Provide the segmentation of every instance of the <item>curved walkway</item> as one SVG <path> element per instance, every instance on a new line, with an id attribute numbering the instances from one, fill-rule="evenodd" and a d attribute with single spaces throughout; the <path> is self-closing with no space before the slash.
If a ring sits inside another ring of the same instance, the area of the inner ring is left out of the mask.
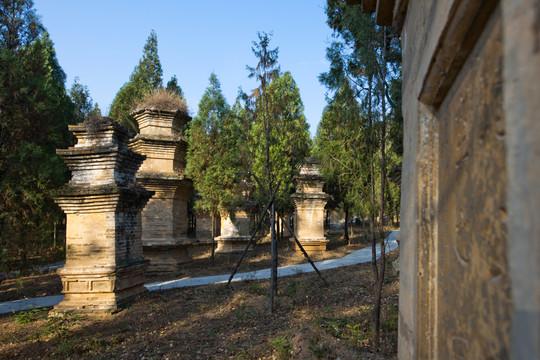
<path id="1" fill-rule="evenodd" d="M 220 275 L 173 280 L 146 284 L 145 287 L 150 291 L 154 291 L 213 284 L 226 283 L 231 274 Z M 0 303 L 0 314 L 31 309 L 37 307 L 42 307 L 55 306 L 63 299 L 64 295 L 56 295 Z M 319 270 L 324 270 L 370 262 L 371 260 L 371 247 L 369 246 L 352 253 L 341 258 L 320 261 L 315 263 Z M 278 268 L 278 276 L 282 277 L 306 273 L 314 272 L 313 267 L 308 263 L 304 264 L 294 265 Z M 243 281 L 259 279 L 270 279 L 270 269 L 266 269 L 236 274 L 232 281 Z M 400 231 L 394 231 L 385 239 L 387 252 L 394 250 L 398 247 L 395 237 Z M 377 259 L 380 255 L 380 248 L 377 246 Z"/>

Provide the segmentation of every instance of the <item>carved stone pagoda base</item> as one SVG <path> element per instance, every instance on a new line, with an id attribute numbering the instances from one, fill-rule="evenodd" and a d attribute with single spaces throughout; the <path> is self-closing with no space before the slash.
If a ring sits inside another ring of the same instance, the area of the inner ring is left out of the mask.
<path id="1" fill-rule="evenodd" d="M 250 236 L 229 236 L 225 237 L 221 236 L 216 238 L 216 253 L 235 253 L 244 251 L 249 241 Z M 251 247 L 247 250 L 253 250 L 253 246 L 249 246 Z"/>
<path id="2" fill-rule="evenodd" d="M 64 300 L 54 307 L 56 312 L 72 311 L 79 313 L 91 314 L 112 313 L 116 312 L 123 308 L 134 296 L 145 291 L 144 285 L 145 273 L 147 262 L 143 260 L 139 261 L 135 261 L 128 265 L 113 267 L 104 266 L 100 267 L 93 266 L 89 267 L 71 267 L 67 266 L 57 271 L 62 280 L 63 292 L 65 295 Z"/>
<path id="3" fill-rule="evenodd" d="M 324 237 L 320 238 L 305 238 L 299 239 L 300 242 L 305 251 L 309 253 L 311 252 L 326 251 L 327 249 L 327 245 L 329 241 Z M 294 237 L 290 240 L 294 242 L 295 250 L 297 251 L 301 251 L 297 244 L 294 240 Z"/>
<path id="4" fill-rule="evenodd" d="M 182 265 L 193 261 L 188 251 L 190 244 L 189 239 L 177 244 L 163 244 L 147 245 L 150 243 L 143 244 L 143 250 L 145 259 L 150 261 L 147 271 L 147 276 L 158 276 L 170 274 L 175 274 L 180 272 Z"/>

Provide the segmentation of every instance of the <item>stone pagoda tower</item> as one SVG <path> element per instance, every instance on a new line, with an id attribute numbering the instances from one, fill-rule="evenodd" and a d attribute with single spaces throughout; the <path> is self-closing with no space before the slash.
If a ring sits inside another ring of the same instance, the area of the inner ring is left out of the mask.
<path id="1" fill-rule="evenodd" d="M 306 158 L 304 163 L 300 166 L 300 174 L 295 177 L 296 191 L 291 197 L 293 199 L 295 208 L 295 224 L 294 231 L 296 236 L 306 251 L 326 251 L 327 241 L 324 235 L 324 210 L 326 203 L 333 197 L 323 192 L 324 181 L 320 172 L 320 166 L 319 161 L 315 158 Z"/>
<path id="2" fill-rule="evenodd" d="M 190 119 L 186 112 L 178 109 L 164 109 L 147 106 L 136 110 L 131 114 L 137 120 L 140 132 L 131 142 L 130 147 L 133 151 L 145 155 L 146 159 L 137 174 L 137 180 L 146 188 L 156 193 L 142 212 L 142 236 L 144 256 L 150 263 L 148 270 L 149 275 L 173 274 L 179 272 L 181 264 L 191 261 L 187 248 L 194 240 L 187 238 L 188 226 L 188 200 L 193 189 L 191 181 L 185 177 L 187 142 L 183 132 L 184 127 Z"/>
<path id="3" fill-rule="evenodd" d="M 135 174 L 145 157 L 135 153 L 127 147 L 126 142 L 129 138 L 127 131 L 108 118 L 96 118 L 77 125 L 69 127 L 77 139 L 77 145 L 64 150 L 57 150 L 72 173 L 71 181 L 57 194 L 56 201 L 67 215 L 66 246 L 66 265 L 57 271 L 62 281 L 64 300 L 55 307 L 56 311 L 73 311 L 87 313 L 108 313 L 117 311 L 129 298 L 144 291 L 144 282 L 147 263 L 144 259 L 142 250 L 140 213 L 153 193 L 146 190 L 136 183 Z"/>

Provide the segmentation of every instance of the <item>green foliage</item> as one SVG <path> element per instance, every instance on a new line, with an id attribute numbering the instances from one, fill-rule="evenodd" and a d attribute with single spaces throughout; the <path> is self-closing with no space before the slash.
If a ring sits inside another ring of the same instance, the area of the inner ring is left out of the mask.
<path id="1" fill-rule="evenodd" d="M 255 78 L 259 84 L 259 88 L 254 92 L 254 96 L 257 97 L 263 96 L 266 88 L 277 75 L 278 77 L 280 70 L 277 60 L 278 58 L 279 48 L 269 49 L 269 46 L 272 34 L 258 32 L 257 35 L 259 39 L 259 42 L 252 41 L 252 52 L 259 61 L 256 67 L 245 66 L 249 73 L 248 78 Z"/>
<path id="2" fill-rule="evenodd" d="M 10 258 L 18 258 L 21 270 L 26 267 L 28 256 L 47 246 L 52 239 L 53 224 L 62 214 L 52 200 L 52 191 L 66 181 L 68 173 L 62 161 L 55 153 L 55 148 L 64 148 L 71 144 L 71 135 L 66 126 L 74 121 L 74 107 L 68 96 L 64 85 L 66 77 L 58 63 L 52 42 L 40 23 L 32 7 L 32 1 L 0 2 L 0 13 L 9 15 L 0 17 L 0 103 L 0 229 L 0 248 L 8 250 Z"/>
<path id="3" fill-rule="evenodd" d="M 280 359 L 289 359 L 292 353 L 292 346 L 288 341 L 285 336 L 284 336 L 270 340 L 270 345 L 275 349 L 273 350 L 277 351 Z"/>
<path id="4" fill-rule="evenodd" d="M 365 155 L 361 161 L 352 161 L 344 148 L 351 140 L 356 142 L 353 131 L 348 134 L 341 134 L 340 129 L 332 130 L 330 124 L 322 124 L 320 135 L 324 138 L 320 141 L 322 149 L 332 148 L 332 142 L 338 142 L 338 150 L 333 156 L 334 161 L 340 163 L 342 168 L 336 172 L 326 171 L 339 179 L 332 179 L 339 184 L 343 173 L 351 173 L 367 192 L 362 192 L 362 188 L 354 190 L 354 183 L 347 187 L 348 194 L 345 200 L 351 202 L 350 195 L 358 195 L 358 199 L 370 221 L 371 241 L 374 251 L 376 246 L 375 218 L 380 215 L 379 234 L 383 235 L 383 221 L 389 207 L 395 209 L 399 198 L 399 184 L 395 183 L 394 191 L 391 191 L 387 174 L 400 166 L 399 158 L 402 152 L 401 137 L 401 95 L 399 89 L 401 80 L 401 51 L 399 37 L 389 28 L 375 25 L 374 15 L 362 13 L 362 6 L 348 6 L 345 0 L 328 0 L 326 11 L 328 18 L 327 24 L 334 30 L 335 41 L 327 48 L 327 57 L 330 62 L 330 70 L 320 75 L 320 81 L 327 86 L 332 94 L 327 115 L 327 123 L 338 122 L 342 116 L 331 109 L 337 107 L 351 108 L 347 99 L 358 101 L 359 111 L 358 121 L 350 123 L 356 126 L 356 132 L 360 135 L 357 142 L 361 151 L 365 151 Z M 379 325 L 381 297 L 384 275 L 384 267 L 379 271 L 375 255 L 373 255 L 374 298 L 373 319 L 373 343 L 376 349 L 379 345 L 380 330 Z M 381 238 L 381 260 L 384 264 L 384 243 Z M 345 99 L 341 98 L 342 94 L 347 94 Z M 400 176 L 393 176 L 392 178 L 397 180 Z"/>
<path id="5" fill-rule="evenodd" d="M 358 214 L 365 214 L 365 208 L 369 203 L 369 189 L 368 180 L 369 172 L 364 168 L 368 160 L 367 155 L 365 134 L 362 130 L 362 116 L 359 104 L 354 97 L 350 88 L 344 87 L 337 92 L 325 108 L 319 125 L 315 142 L 314 152 L 323 164 L 322 172 L 326 182 L 326 189 L 334 198 L 334 206 L 349 209 Z"/>
<path id="6" fill-rule="evenodd" d="M 270 49 L 270 35 L 265 33 L 258 33 L 259 42 L 253 42 L 252 51 L 258 60 L 257 67 L 247 67 L 250 78 L 256 78 L 259 84 L 251 96 L 251 102 L 248 107 L 252 121 L 249 134 L 249 149 L 253 164 L 252 172 L 261 182 L 262 189 L 258 189 L 258 195 L 263 197 L 281 181 L 281 186 L 276 203 L 278 207 L 284 207 L 293 185 L 288 183 L 297 166 L 310 152 L 311 140 L 309 136 L 309 127 L 303 113 L 304 109 L 299 90 L 290 72 L 286 72 L 281 75 L 277 61 L 278 57 L 278 48 Z"/>
<path id="7" fill-rule="evenodd" d="M 250 287 L 250 292 L 256 295 L 267 295 L 267 291 L 263 288 L 262 288 L 260 284 L 256 282 L 253 282 Z"/>
<path id="8" fill-rule="evenodd" d="M 253 173 L 269 188 L 273 188 L 277 182 L 281 180 L 283 185 L 280 200 L 285 201 L 293 187 L 292 182 L 285 188 L 286 183 L 296 171 L 297 166 L 310 152 L 311 140 L 309 134 L 309 128 L 304 115 L 304 109 L 299 90 L 290 72 L 285 72 L 284 74 L 275 78 L 266 88 L 265 99 L 259 98 L 257 104 L 260 111 L 256 111 L 250 134 L 250 144 L 253 160 Z M 266 159 L 267 141 L 269 146 L 269 169 L 267 169 Z M 266 101 L 266 106 L 261 103 Z"/>
<path id="9" fill-rule="evenodd" d="M 36 308 L 29 310 L 25 311 L 21 311 L 15 314 L 14 316 L 15 322 L 21 325 L 23 325 L 31 323 L 39 319 L 46 317 L 48 312 L 48 309 L 43 307 L 36 307 Z"/>
<path id="10" fill-rule="evenodd" d="M 137 103 L 141 101 L 156 88 L 162 86 L 162 79 L 163 73 L 158 54 L 158 43 L 156 33 L 152 30 L 143 49 L 143 55 L 130 77 L 129 81 L 122 86 L 116 95 L 111 105 L 109 116 L 118 121 L 124 126 L 134 131 L 138 131 L 138 127 L 134 118 L 130 115 Z"/>
<path id="11" fill-rule="evenodd" d="M 241 151 L 245 136 L 242 125 L 231 113 L 231 109 L 222 93 L 220 83 L 216 75 L 212 73 L 209 79 L 210 84 L 200 101 L 198 114 L 191 122 L 190 127 L 187 131 L 188 143 L 186 173 L 194 182 L 194 186 L 200 197 L 196 202 L 196 208 L 214 214 L 223 209 L 233 210 L 242 200 L 240 185 L 245 178 L 246 160 Z"/>
<path id="12" fill-rule="evenodd" d="M 96 103 L 94 106 L 88 87 L 79 83 L 79 79 L 80 78 L 76 77 L 73 84 L 69 91 L 69 96 L 74 106 L 74 111 L 75 123 L 80 123 L 84 121 L 88 116 L 101 116 L 101 111 Z"/>
<path id="13" fill-rule="evenodd" d="M 64 312 L 48 318 L 47 322 L 42 326 L 42 334 L 47 337 L 48 336 L 59 338 L 66 338 L 69 334 L 72 327 L 77 323 L 81 321 L 80 316 L 72 312 Z"/>
<path id="14" fill-rule="evenodd" d="M 325 346 L 324 345 L 320 345 L 315 341 L 310 341 L 310 345 L 309 348 L 318 359 L 325 358 L 327 358 L 328 354 L 330 350 Z"/>
<path id="15" fill-rule="evenodd" d="M 172 78 L 167 82 L 166 89 L 167 90 L 175 94 L 182 99 L 184 99 L 184 95 L 182 90 L 180 86 L 178 84 L 178 80 L 175 74 Z"/>
<path id="16" fill-rule="evenodd" d="M 355 346 L 360 346 L 367 343 L 372 333 L 372 328 L 368 325 L 363 325 L 351 317 L 341 317 L 335 318 L 321 317 L 315 320 L 315 326 L 319 327 L 335 338 L 343 340 Z"/>
<path id="17" fill-rule="evenodd" d="M 376 217 L 380 202 L 382 169 L 386 175 L 392 171 L 396 175 L 389 177 L 392 182 L 384 184 L 384 196 L 387 213 L 396 214 L 399 210 L 399 193 L 402 146 L 401 81 L 401 51 L 398 37 L 388 28 L 377 26 L 372 15 L 363 14 L 360 6 L 347 6 L 344 0 L 328 0 L 326 11 L 328 18 L 327 24 L 334 30 L 334 40 L 327 50 L 327 57 L 330 62 L 330 70 L 320 75 L 320 81 L 328 87 L 330 94 L 318 131 L 316 143 L 316 152 L 322 161 L 328 190 L 340 201 L 342 207 L 351 209 L 358 215 Z M 384 162 L 381 150 L 384 143 Z"/>
<path id="18" fill-rule="evenodd" d="M 236 317 L 239 321 L 243 321 L 247 318 L 253 317 L 255 315 L 255 311 L 252 309 L 248 308 L 246 303 L 242 302 L 239 308 L 237 308 L 234 312 L 234 313 Z"/>

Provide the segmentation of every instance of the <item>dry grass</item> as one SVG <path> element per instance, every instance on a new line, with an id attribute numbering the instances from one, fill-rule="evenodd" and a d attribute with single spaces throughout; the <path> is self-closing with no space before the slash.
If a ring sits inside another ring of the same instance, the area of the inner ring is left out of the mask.
<path id="1" fill-rule="evenodd" d="M 223 284 L 148 293 L 139 296 L 129 308 L 99 321 L 71 315 L 59 322 L 47 318 L 47 310 L 22 313 L 0 317 L 0 359 L 60 358 L 125 359 L 384 359 L 395 359 L 397 343 L 397 310 L 398 276 L 389 272 L 386 277 L 382 305 L 382 348 L 377 352 L 369 346 L 372 278 L 369 263 L 324 272 L 330 287 L 323 287 L 315 274 L 303 274 L 280 279 L 276 313 L 272 315 L 268 310 L 269 283 L 265 280 L 235 283 L 232 291 Z M 389 262 L 396 258 L 394 254 L 389 257 Z"/>
<path id="2" fill-rule="evenodd" d="M 175 111 L 180 110 L 183 114 L 188 114 L 188 110 L 186 102 L 177 95 L 163 88 L 157 88 L 152 91 L 144 100 L 137 104 L 136 109 L 140 109 L 149 108 L 160 110 L 170 110 Z"/>
<path id="3" fill-rule="evenodd" d="M 108 125 L 114 122 L 114 120 L 108 117 L 104 117 L 92 114 L 91 114 L 84 120 L 83 124 L 88 132 L 89 134 L 94 135 L 100 130 L 102 126 Z"/>

